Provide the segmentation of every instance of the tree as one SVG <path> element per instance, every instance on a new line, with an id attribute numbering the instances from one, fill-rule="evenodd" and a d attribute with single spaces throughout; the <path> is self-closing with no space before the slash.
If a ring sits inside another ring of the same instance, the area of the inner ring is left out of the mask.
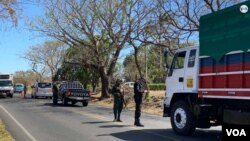
<path id="1" fill-rule="evenodd" d="M 24 58 L 31 62 L 33 71 L 36 72 L 42 77 L 43 75 L 46 71 L 47 70 L 49 71 L 51 76 L 54 76 L 56 71 L 60 67 L 63 60 L 64 55 L 67 47 L 63 42 L 57 41 L 47 41 L 42 44 L 36 45 L 32 47 L 24 54 L 23 58 Z"/>
<path id="2" fill-rule="evenodd" d="M 124 72 L 123 76 L 124 75 L 126 81 L 133 81 L 137 79 L 140 75 L 138 71 L 135 71 L 136 66 L 135 62 L 134 55 L 135 54 L 131 53 L 127 55 L 124 60 L 123 65 L 124 69 L 123 74 Z M 141 64 L 140 67 L 142 68 L 144 67 L 142 67 L 144 63 L 145 65 L 145 59 L 142 52 L 139 53 L 142 55 L 139 55 L 139 64 Z"/>
<path id="3" fill-rule="evenodd" d="M 198 39 L 197 34 L 198 36 L 199 26 L 199 20 L 201 16 L 210 13 L 215 12 L 224 8 L 238 3 L 244 1 L 242 0 L 158 0 L 161 6 L 159 10 L 163 14 L 159 14 L 159 21 L 163 23 L 166 22 L 168 23 L 167 27 L 171 27 L 167 30 L 171 30 L 172 33 L 177 33 L 181 35 L 182 40 L 189 42 L 190 37 L 196 37 L 196 41 Z"/>
<path id="4" fill-rule="evenodd" d="M 18 3 L 17 2 L 16 0 L 0 0 L 0 20 L 4 22 L 5 21 L 10 21 L 16 25 L 17 25 L 17 16 L 16 12 Z"/>
<path id="5" fill-rule="evenodd" d="M 73 47 L 84 49 L 85 53 L 81 62 L 83 66 L 87 66 L 97 70 L 101 78 L 102 86 L 102 97 L 108 97 L 108 90 L 112 76 L 113 78 L 114 69 L 121 51 L 125 47 L 130 35 L 131 35 L 135 28 L 138 28 L 138 22 L 145 17 L 140 14 L 147 13 L 151 10 L 145 11 L 148 7 L 152 7 L 151 2 L 143 0 L 108 0 L 104 1 L 96 0 L 84 0 L 80 1 L 76 0 L 54 1 L 46 0 L 45 2 L 46 8 L 46 17 L 39 20 L 33 25 L 33 29 L 47 35 L 55 38 Z"/>
<path id="6" fill-rule="evenodd" d="M 13 77 L 14 81 L 14 83 L 21 83 L 27 86 L 29 86 L 40 80 L 39 76 L 40 78 L 40 76 L 36 74 L 36 73 L 31 70 L 27 70 L 29 71 L 19 71 L 15 72 Z"/>
<path id="7" fill-rule="evenodd" d="M 208 13 L 213 12 L 232 5 L 243 0 L 157 0 L 156 2 L 157 8 L 154 9 L 153 12 L 149 13 L 150 17 L 150 20 L 143 20 L 138 23 L 138 28 L 131 34 L 129 44 L 134 48 L 134 53 L 135 63 L 139 73 L 141 77 L 143 74 L 142 67 L 139 62 L 138 55 L 141 49 L 148 45 L 152 45 L 159 48 L 168 48 L 172 54 L 177 49 L 181 47 L 185 43 L 189 44 L 193 44 L 198 41 L 198 37 L 199 21 L 200 16 Z"/>
<path id="8" fill-rule="evenodd" d="M 64 60 L 62 64 L 62 67 L 59 69 L 58 70 L 55 76 L 55 80 L 79 80 L 83 85 L 84 83 L 85 89 L 87 85 L 90 84 L 92 85 L 92 91 L 95 92 L 96 92 L 96 88 L 99 82 L 99 79 L 100 77 L 97 71 L 96 70 L 90 67 L 84 66 L 83 67 L 81 63 L 82 55 L 83 53 L 77 48 L 71 48 L 67 49 L 66 53 L 64 56 Z"/>

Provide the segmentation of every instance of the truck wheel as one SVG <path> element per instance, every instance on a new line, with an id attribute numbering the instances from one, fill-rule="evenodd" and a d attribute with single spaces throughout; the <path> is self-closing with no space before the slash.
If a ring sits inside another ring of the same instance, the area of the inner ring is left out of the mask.
<path id="1" fill-rule="evenodd" d="M 177 101 L 173 106 L 171 110 L 171 124 L 174 131 L 178 134 L 187 136 L 188 135 L 192 134 L 195 130 L 195 122 L 194 117 L 192 113 L 190 108 L 188 106 L 184 101 Z"/>
<path id="2" fill-rule="evenodd" d="M 88 101 L 83 101 L 82 104 L 83 107 L 87 107 L 88 105 Z"/>
<path id="3" fill-rule="evenodd" d="M 63 105 L 67 106 L 65 105 L 68 105 L 68 101 L 67 98 L 63 97 L 63 101 L 62 99 Z"/>

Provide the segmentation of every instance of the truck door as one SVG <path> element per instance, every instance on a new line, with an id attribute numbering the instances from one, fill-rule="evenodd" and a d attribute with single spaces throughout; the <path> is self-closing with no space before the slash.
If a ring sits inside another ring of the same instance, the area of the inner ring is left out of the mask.
<path id="1" fill-rule="evenodd" d="M 197 67 L 198 63 L 197 61 L 198 56 L 197 51 L 196 49 L 192 49 L 189 51 L 188 52 L 186 56 L 187 56 L 187 61 L 185 69 L 184 83 L 184 87 L 185 91 L 197 91 L 198 87 L 197 81 L 198 75 L 198 65 Z"/>
<path id="2" fill-rule="evenodd" d="M 185 68 L 184 70 L 185 63 L 186 51 L 179 51 L 181 52 L 176 52 L 173 59 L 171 66 L 168 72 L 168 77 L 166 81 L 167 81 L 167 94 L 172 94 L 176 92 L 181 91 L 184 89 L 184 80 Z"/>

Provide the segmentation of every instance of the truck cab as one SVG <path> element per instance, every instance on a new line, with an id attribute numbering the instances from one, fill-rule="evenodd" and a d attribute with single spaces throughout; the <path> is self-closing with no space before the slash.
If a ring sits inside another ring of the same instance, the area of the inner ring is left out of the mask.
<path id="1" fill-rule="evenodd" d="M 176 51 L 171 64 L 167 71 L 167 75 L 166 82 L 167 86 L 166 87 L 166 95 L 164 101 L 164 116 L 170 116 L 170 109 L 171 103 L 173 104 L 174 102 L 180 98 L 183 98 L 183 95 L 192 95 L 196 97 L 198 92 L 198 81 L 197 83 L 198 77 L 198 66 L 199 64 L 198 47 L 190 47 L 188 48 L 183 48 Z"/>
<path id="2" fill-rule="evenodd" d="M 194 47 L 190 47 L 177 49 L 175 53 L 171 64 L 167 66 L 166 89 L 166 94 L 164 100 L 164 106 L 163 117 L 171 117 L 171 124 L 175 132 L 182 135 L 189 135 L 194 131 L 196 126 L 194 118 L 195 118 L 192 112 L 192 106 L 189 106 L 194 102 L 192 101 L 197 101 L 198 95 L 198 73 L 199 63 L 199 47 L 198 46 Z M 167 54 L 169 53 L 164 53 Z"/>
<path id="3" fill-rule="evenodd" d="M 12 99 L 14 91 L 13 82 L 13 75 L 11 74 L 0 74 L 0 97 L 11 97 Z"/>

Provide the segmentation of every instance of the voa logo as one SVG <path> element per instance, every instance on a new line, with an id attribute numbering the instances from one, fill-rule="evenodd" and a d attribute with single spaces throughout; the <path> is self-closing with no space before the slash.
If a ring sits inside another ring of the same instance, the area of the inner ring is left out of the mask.
<path id="1" fill-rule="evenodd" d="M 248 11 L 248 6 L 246 5 L 241 5 L 240 8 L 240 12 L 243 13 L 247 13 Z"/>
<path id="2" fill-rule="evenodd" d="M 246 136 L 246 133 L 244 129 L 238 130 L 240 129 L 226 129 L 227 136 Z"/>

